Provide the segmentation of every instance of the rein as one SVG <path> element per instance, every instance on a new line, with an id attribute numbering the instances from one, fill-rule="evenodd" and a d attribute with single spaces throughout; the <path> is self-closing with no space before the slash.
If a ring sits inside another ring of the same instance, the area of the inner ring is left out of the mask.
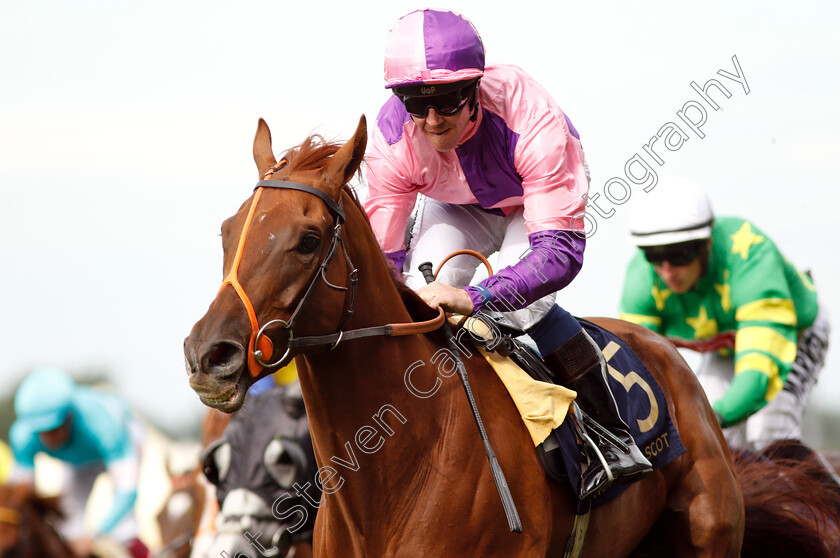
<path id="1" fill-rule="evenodd" d="M 256 377 L 265 369 L 276 369 L 286 365 L 297 354 L 334 349 L 342 341 L 375 336 L 400 336 L 427 333 L 437 329 L 445 322 L 445 311 L 440 307 L 438 316 L 431 320 L 413 323 L 389 324 L 346 331 L 342 329 L 352 316 L 354 312 L 358 279 L 358 269 L 354 267 L 343 239 L 342 227 L 346 219 L 341 196 L 337 203 L 324 192 L 312 186 L 290 181 L 272 179 L 273 174 L 287 164 L 284 159 L 267 171 L 262 180 L 257 182 L 246 221 L 242 229 L 233 264 L 219 290 L 219 294 L 228 284 L 232 287 L 245 307 L 251 326 L 248 350 L 248 369 L 251 376 Z M 265 188 L 296 190 L 314 195 L 323 201 L 335 219 L 331 240 L 324 258 L 301 299 L 287 320 L 279 319 L 270 320 L 260 327 L 256 312 L 247 294 L 238 279 L 238 271 L 249 229 L 262 193 Z M 317 285 L 319 277 L 330 289 L 345 292 L 345 311 L 335 333 L 323 335 L 294 338 L 292 326 Z M 343 287 L 331 284 L 325 276 L 328 268 L 340 245 L 348 266 L 348 286 Z M 271 358 L 274 352 L 273 343 L 265 333 L 267 328 L 278 323 L 289 332 L 286 350 L 277 361 L 270 363 L 263 360 Z"/>
<path id="2" fill-rule="evenodd" d="M 696 339 L 688 340 L 672 337 L 667 338 L 676 348 L 684 348 L 692 350 L 696 352 L 704 353 L 716 351 L 723 349 L 734 349 L 735 345 L 735 331 L 726 331 L 707 339 Z"/>

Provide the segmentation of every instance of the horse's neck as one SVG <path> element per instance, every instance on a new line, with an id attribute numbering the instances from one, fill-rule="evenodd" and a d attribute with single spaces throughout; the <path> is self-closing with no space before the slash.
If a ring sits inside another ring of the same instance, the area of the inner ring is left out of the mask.
<path id="1" fill-rule="evenodd" d="M 298 368 L 319 467 L 331 466 L 349 480 L 338 498 L 349 497 L 357 502 L 371 497 L 369 485 L 357 482 L 351 487 L 350 477 L 358 475 L 379 479 L 376 491 L 386 495 L 391 484 L 399 484 L 404 488 L 414 481 L 404 463 L 415 460 L 418 454 L 432 450 L 445 436 L 445 423 L 454 421 L 451 414 L 462 412 L 467 406 L 454 404 L 452 399 L 464 397 L 457 379 L 442 377 L 432 357 L 443 348 L 440 333 L 410 335 L 398 337 L 375 337 L 342 342 L 335 349 L 305 356 Z M 363 218 L 348 210 L 348 239 L 351 259 L 359 267 L 359 282 L 354 314 L 343 330 L 414 321 L 395 284 L 366 222 L 358 222 Z M 406 295 L 415 313 L 425 314 L 416 321 L 427 319 L 435 314 L 410 295 Z M 424 395 L 441 384 L 447 384 L 432 396 Z M 323 311 L 328 311 L 330 304 L 324 303 Z"/>
<path id="2" fill-rule="evenodd" d="M 300 374 L 311 427 L 313 419 L 327 421 L 332 432 L 342 431 L 352 436 L 363 421 L 370 422 L 372 414 L 385 405 L 415 406 L 417 400 L 406 387 L 405 372 L 418 361 L 426 363 L 439 347 L 433 339 L 421 334 L 398 337 L 381 336 L 341 342 L 335 349 L 307 356 Z M 402 323 L 411 323 L 413 319 L 403 304 L 398 291 L 391 282 L 386 269 L 374 282 L 369 271 L 365 269 L 364 278 L 360 283 L 356 308 L 353 318 L 344 329 L 348 330 Z M 366 282 L 380 287 L 367 289 Z M 421 370 L 415 376 L 424 375 Z"/>
<path id="3" fill-rule="evenodd" d="M 345 192 L 343 196 L 347 219 L 343 228 L 344 242 L 334 260 L 343 261 L 341 253 L 342 249 L 346 250 L 350 260 L 357 269 L 359 279 L 355 299 L 352 318 L 345 326 L 345 330 L 396 323 L 403 323 L 413 321 L 403 301 L 400 290 L 395 283 L 384 257 L 360 205 Z M 344 261 L 345 267 L 339 274 L 340 266 L 336 266 L 335 282 L 347 282 L 351 270 L 346 267 L 348 263 Z M 315 314 L 326 314 L 333 303 L 325 302 L 325 308 Z M 351 294 L 343 294 L 345 304 Z"/>
<path id="4" fill-rule="evenodd" d="M 404 376 L 408 368 L 417 361 L 427 362 L 437 348 L 436 343 L 427 336 L 420 334 L 400 337 L 376 337 L 341 342 L 335 349 L 307 356 L 299 372 L 306 402 L 311 430 L 316 433 L 321 426 L 328 434 L 332 444 L 327 449 L 323 440 L 316 441 L 325 451 L 345 454 L 345 443 L 354 440 L 358 430 L 365 425 L 372 425 L 381 432 L 387 428 L 385 421 L 399 421 L 409 407 L 417 406 L 419 400 L 406 389 Z M 345 326 L 344 330 L 414 322 L 376 246 L 354 246 L 350 256 L 359 268 L 359 285 L 353 317 Z M 385 406 L 387 419 L 375 415 Z"/>
<path id="5" fill-rule="evenodd" d="M 328 506 L 347 521 L 369 526 L 376 519 L 368 516 L 381 506 L 400 506 L 401 502 L 390 501 L 393 497 L 422 498 L 425 482 L 440 472 L 427 470 L 432 463 L 417 456 L 433 454 L 437 448 L 451 448 L 454 443 L 448 442 L 451 424 L 464 424 L 460 413 L 469 411 L 456 378 L 440 378 L 431 358 L 439 348 L 421 334 L 397 338 L 377 338 L 350 342 L 343 348 L 309 357 L 299 369 L 319 472 L 331 468 L 337 475 L 327 484 L 331 489 L 342 483 L 340 490 L 328 494 Z M 444 386 L 427 396 L 419 391 L 432 392 L 437 381 Z M 365 528 L 354 526 L 353 530 L 364 532 Z"/>
<path id="6" fill-rule="evenodd" d="M 406 366 L 418 359 L 417 355 L 431 355 L 435 349 L 435 343 L 423 335 L 412 335 L 399 338 L 379 337 L 344 342 L 331 351 L 314 355 L 308 360 L 316 375 L 312 380 L 318 384 L 316 389 L 320 396 L 330 399 L 346 399 L 352 395 L 358 400 L 389 388 L 391 394 L 401 388 L 405 391 L 402 376 Z M 354 204 L 347 208 L 348 221 L 346 225 L 345 240 L 350 259 L 358 269 L 359 278 L 352 317 L 343 327 L 344 331 L 395 324 L 411 323 L 415 321 L 404 301 L 400 289 L 393 279 L 367 221 L 360 213 L 361 209 Z M 324 300 L 322 309 L 315 312 L 321 316 L 338 304 Z M 423 305 L 418 299 L 411 302 Z"/>

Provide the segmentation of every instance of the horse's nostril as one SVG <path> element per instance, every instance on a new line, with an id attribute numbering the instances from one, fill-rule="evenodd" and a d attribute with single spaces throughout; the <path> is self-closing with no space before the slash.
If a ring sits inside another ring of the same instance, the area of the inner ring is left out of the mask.
<path id="1" fill-rule="evenodd" d="M 207 355 L 207 364 L 212 368 L 216 368 L 225 367 L 240 357 L 241 348 L 237 345 L 225 342 L 220 342 L 213 346 Z"/>

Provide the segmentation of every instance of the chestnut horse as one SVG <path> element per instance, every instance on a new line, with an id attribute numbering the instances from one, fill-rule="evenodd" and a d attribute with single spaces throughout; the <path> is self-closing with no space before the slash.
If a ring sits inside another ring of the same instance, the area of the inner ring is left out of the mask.
<path id="1" fill-rule="evenodd" d="M 314 535 L 315 557 L 433 556 L 438 557 L 486 556 L 513 557 L 561 556 L 574 523 L 576 501 L 570 490 L 545 476 L 531 439 L 508 393 L 488 363 L 474 351 L 465 361 L 481 415 L 521 517 L 524 533 L 510 532 L 472 412 L 450 366 L 440 366 L 447 345 L 442 329 L 425 325 L 437 315 L 396 278 L 379 247 L 363 209 L 347 184 L 359 168 L 365 151 L 366 125 L 363 116 L 353 138 L 342 146 L 308 140 L 278 161 L 273 156 L 269 127 L 260 119 L 254 143 L 254 156 L 261 179 L 253 195 L 222 226 L 225 280 L 204 317 L 196 323 L 184 344 L 190 384 L 205 404 L 229 413 L 238 410 L 250 385 L 295 357 L 319 470 L 310 483 L 297 486 L 303 495 L 312 485 L 322 489 Z M 744 507 L 733 460 L 712 411 L 694 375 L 672 345 L 649 330 L 617 320 L 592 320 L 622 338 L 643 360 L 666 394 L 669 411 L 687 452 L 628 488 L 619 498 L 593 509 L 583 556 L 629 556 L 651 530 L 673 557 L 739 557 L 745 526 Z"/>

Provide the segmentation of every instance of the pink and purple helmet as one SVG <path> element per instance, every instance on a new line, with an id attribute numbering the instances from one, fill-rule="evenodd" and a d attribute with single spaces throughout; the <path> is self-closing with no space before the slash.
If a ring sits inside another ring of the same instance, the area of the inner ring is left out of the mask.
<path id="1" fill-rule="evenodd" d="M 387 88 L 391 88 L 429 84 L 442 84 L 473 80 L 483 76 L 485 64 L 485 52 L 481 38 L 470 21 L 455 12 L 425 9 L 412 12 L 402 17 L 389 32 L 386 42 L 384 73 Z"/>

